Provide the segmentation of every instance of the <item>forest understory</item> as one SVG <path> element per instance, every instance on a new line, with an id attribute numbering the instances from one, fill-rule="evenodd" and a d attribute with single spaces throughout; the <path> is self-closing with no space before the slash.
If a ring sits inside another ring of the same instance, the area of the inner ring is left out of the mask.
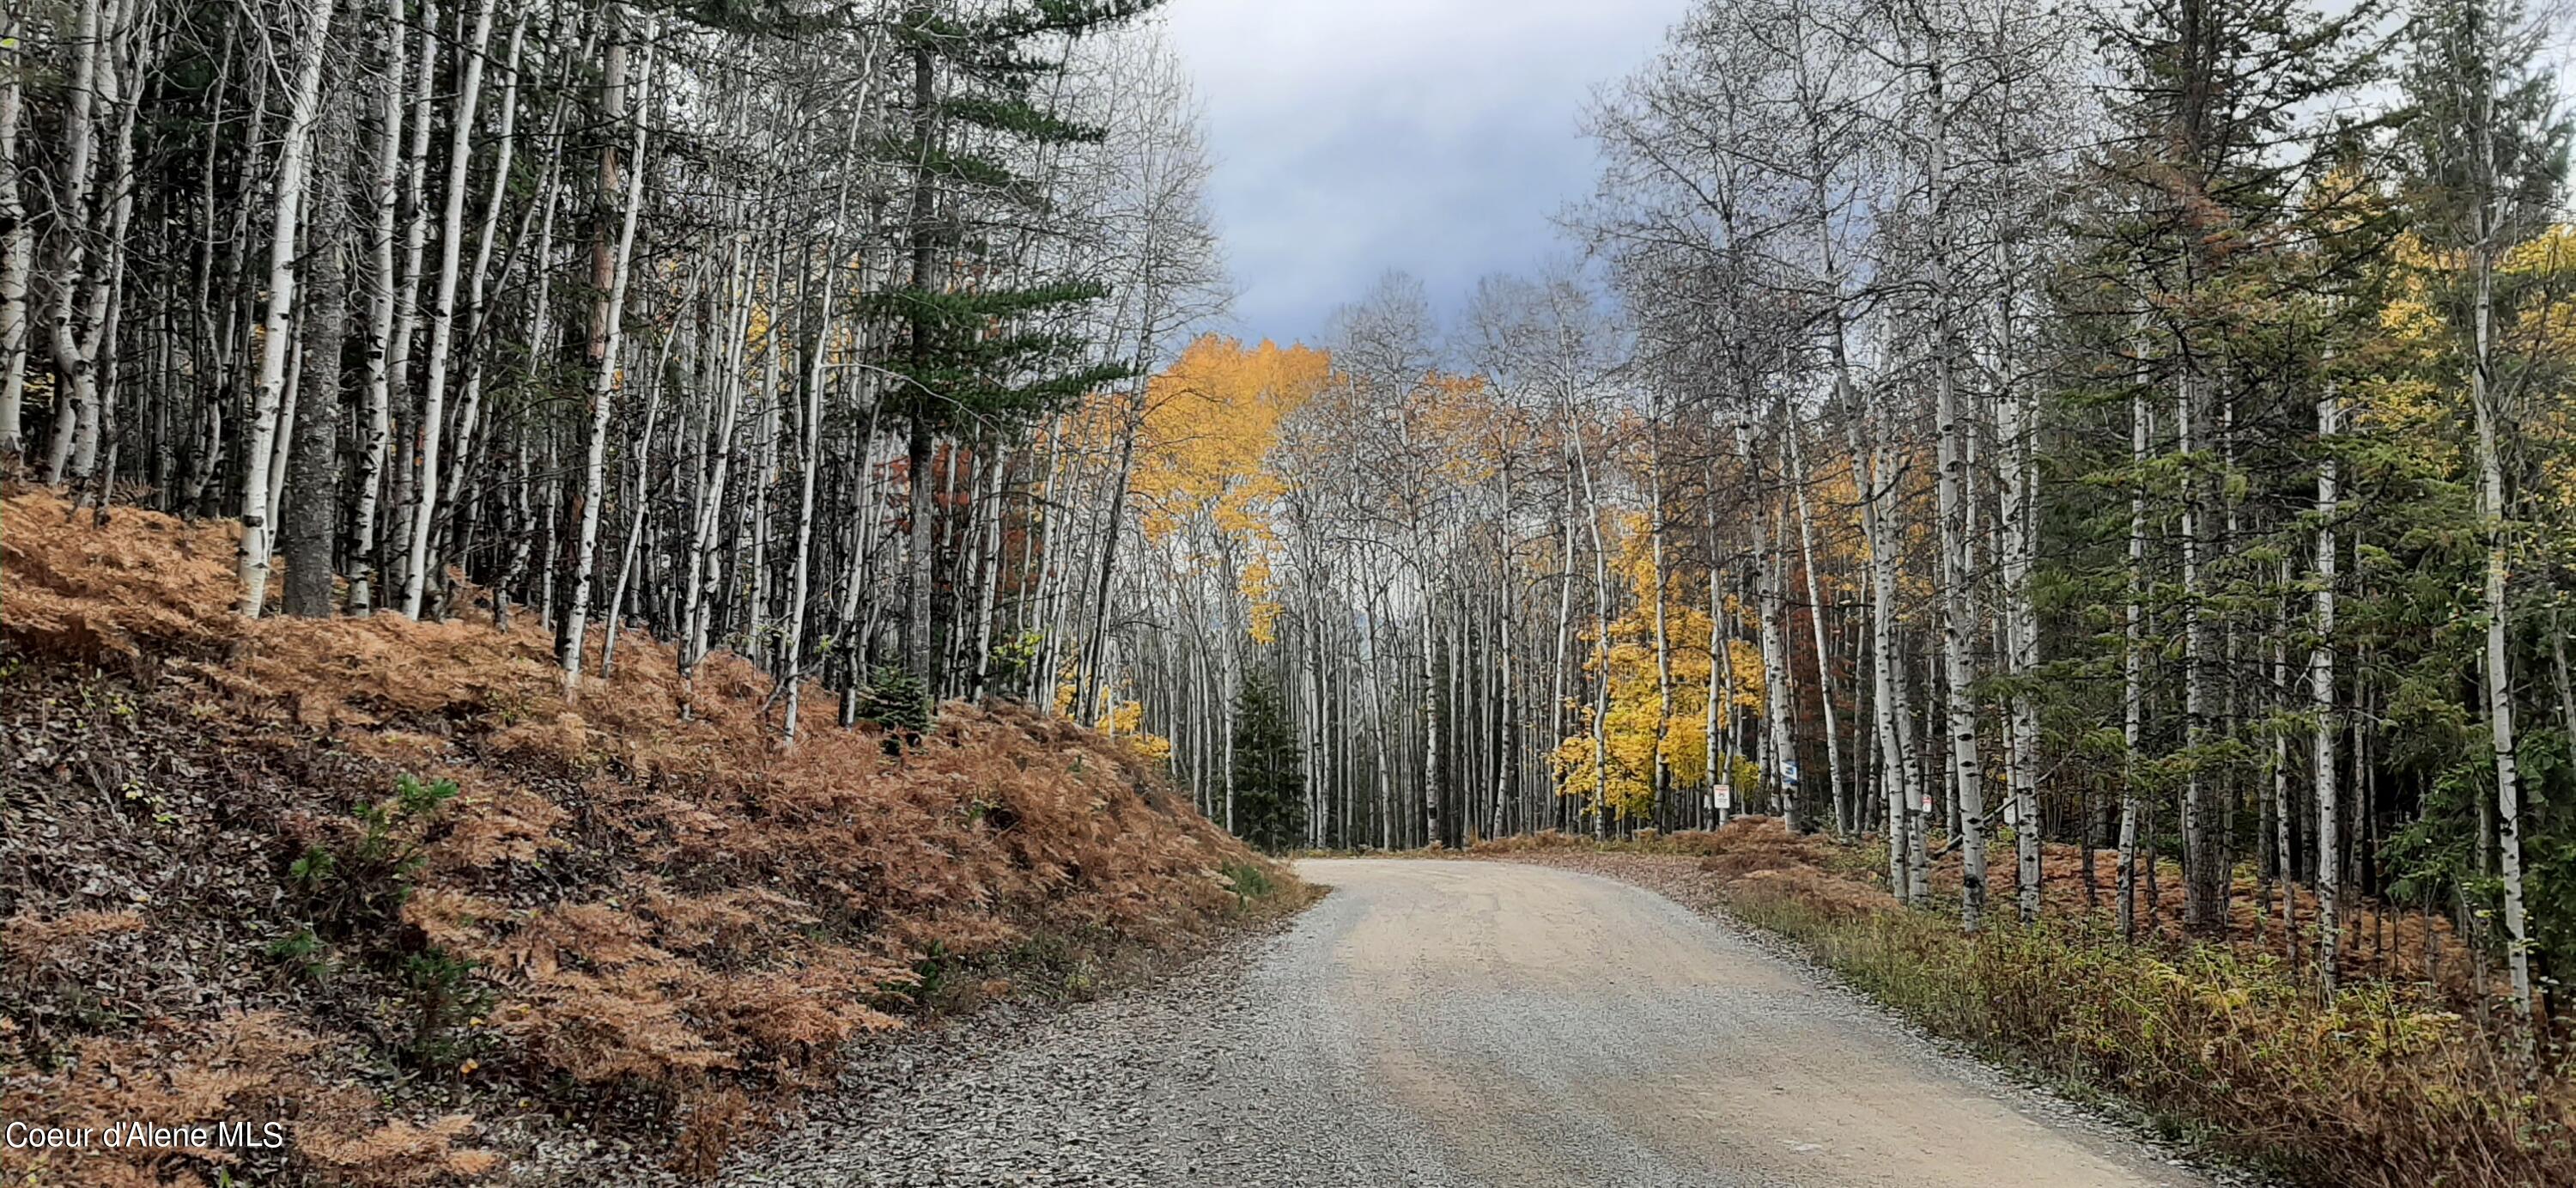
<path id="1" fill-rule="evenodd" d="M 661 1167 L 696 1176 L 792 1115 L 801 1094 L 831 1086 L 844 1055 L 996 999 L 1079 1000 L 1144 976 L 1217 933 L 1302 905 L 1306 889 L 1205 820 L 1130 746 L 1021 708 L 948 706 L 934 730 L 841 729 L 824 698 L 794 749 L 778 746 L 775 686 L 735 662 L 713 661 L 686 704 L 669 648 L 634 638 L 612 671 L 567 702 L 543 632 L 382 616 L 319 623 L 241 620 L 227 609 L 236 526 L 119 508 L 102 527 L 45 492 L 16 491 L 5 500 L 1 658 L 8 687 L 0 833 L 0 1112 L 16 1122 L 95 1128 L 101 1119 L 285 1121 L 292 1142 L 270 1149 L 0 1151 L 8 1181 L 44 1184 L 427 1184 L 505 1175 L 540 1184 Z"/>
<path id="2" fill-rule="evenodd" d="M 1691 907 L 1764 929 L 1926 1030 L 2083 1098 L 2095 1094 L 2170 1139 L 2266 1178 L 2313 1188 L 2409 1188 L 2438 1184 L 2496 1188 L 2576 1182 L 2576 1081 L 2562 1068 L 2527 1080 L 2513 1032 L 2495 1010 L 2488 960 L 2462 948 L 2445 921 L 2366 901 L 2351 908 L 2342 985 L 2330 1004 L 2318 999 L 2314 974 L 2296 965 L 2315 940 L 2287 941 L 2277 915 L 2258 928 L 2250 910 L 2222 934 L 2191 934 L 2169 898 L 2136 942 L 2124 941 L 2107 906 L 2116 889 L 2108 853 L 2100 855 L 2090 896 L 2076 847 L 2048 846 L 2045 923 L 1963 935 L 1935 914 L 1911 910 L 1887 893 L 1882 861 L 1869 847 L 1790 833 L 1777 819 L 1745 815 L 1714 831 L 1651 832 L 1622 843 L 1544 833 L 1475 844 L 1464 856 L 1544 864 L 1639 883 Z M 1954 857 L 1931 868 L 1937 897 L 1955 907 L 1960 866 Z"/>

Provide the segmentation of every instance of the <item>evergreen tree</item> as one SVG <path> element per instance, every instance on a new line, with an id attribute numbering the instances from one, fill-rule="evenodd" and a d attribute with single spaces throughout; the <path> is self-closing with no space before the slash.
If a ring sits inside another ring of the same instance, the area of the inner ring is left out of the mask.
<path id="1" fill-rule="evenodd" d="M 1237 835 L 1266 851 L 1276 853 L 1299 843 L 1305 833 L 1305 785 L 1300 744 L 1273 678 L 1264 672 L 1248 676 L 1238 700 L 1233 731 L 1233 828 Z"/>
<path id="2" fill-rule="evenodd" d="M 2097 150 L 2098 191 L 2084 229 L 2096 248 L 2096 345 L 2110 355 L 2087 376 L 2125 390 L 2128 416 L 2095 395 L 2107 440 L 2129 439 L 2129 455 L 2095 472 L 2096 484 L 2133 495 L 2124 551 L 2105 554 L 2129 592 L 2122 652 L 2128 788 L 2123 807 L 2123 870 L 2152 861 L 2157 800 L 2177 792 L 2187 925 L 2215 930 L 2228 918 L 2230 841 L 2254 771 L 2229 690 L 2239 683 L 2227 642 L 2250 613 L 2277 605 L 2284 583 L 2273 548 L 2305 548 L 2282 533 L 2305 491 L 2248 426 L 2296 422 L 2314 401 L 2321 299 L 2347 284 L 2346 259 L 2370 242 L 2349 204 L 2350 181 L 2334 176 L 2358 130 L 2330 102 L 2379 76 L 2381 52 L 2367 35 L 2371 7 L 2332 16 L 2310 0 L 2153 0 L 2103 31 L 2108 62 L 2119 81 L 2106 95 L 2116 134 Z M 2317 800 L 2338 820 L 2330 745 Z M 2330 913 L 2334 889 L 2319 888 Z"/>
<path id="3" fill-rule="evenodd" d="M 2518 246 L 2544 233 L 2566 170 L 2570 125 L 2557 111 L 2555 86 L 2537 60 L 2550 31 L 2517 0 L 2429 0 L 2411 25 L 2415 49 L 2404 80 L 2415 114 L 2404 139 L 2417 232 L 2436 252 L 2436 274 L 2451 282 L 2436 303 L 2450 332 L 2450 357 L 2435 365 L 2436 381 L 2464 400 L 2463 422 L 2474 430 L 2465 452 L 2475 461 L 2479 529 L 2483 544 L 2481 613 L 2484 647 L 2479 663 L 2494 803 L 2479 805 L 2480 873 L 2492 851 L 2514 1010 L 2528 1028 L 2533 980 L 2522 832 L 2526 776 L 2520 762 L 2513 673 L 2526 664 L 2516 654 L 2514 567 L 2521 536 L 2513 447 L 2528 392 L 2545 369 L 2515 334 L 2527 306 L 2548 300 L 2552 286 L 2518 277 L 2507 259 Z"/>
<path id="4" fill-rule="evenodd" d="M 1060 276 L 1026 282 L 979 213 L 999 208 L 1012 213 L 999 224 L 1024 223 L 1045 214 L 1044 189 L 1010 164 L 1011 154 L 1057 145 L 1097 142 L 1106 130 L 1050 111 L 1037 86 L 1063 67 L 1039 50 L 1136 17 L 1159 0 L 1041 0 L 967 15 L 942 2 L 911 5 L 894 27 L 895 44 L 909 64 L 910 142 L 887 148 L 910 168 L 907 283 L 872 300 L 874 310 L 900 324 L 900 346 L 891 355 L 882 407 L 906 423 L 909 530 L 905 663 L 929 688 L 938 689 L 931 609 L 935 543 L 932 469 L 936 439 L 960 428 L 1037 416 L 1132 372 L 1127 364 L 1083 359 L 1089 338 L 1065 323 L 1067 315 L 1108 294 L 1097 276 Z"/>

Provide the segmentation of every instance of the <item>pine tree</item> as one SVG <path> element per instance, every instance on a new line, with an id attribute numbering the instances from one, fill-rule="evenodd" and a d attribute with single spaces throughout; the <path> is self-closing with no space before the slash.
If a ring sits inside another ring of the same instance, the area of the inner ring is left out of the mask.
<path id="1" fill-rule="evenodd" d="M 2149 645 L 2163 629 L 2178 637 L 2179 746 L 2160 759 L 2132 754 L 2132 771 L 2150 787 L 2167 773 L 2180 788 L 2186 924 L 2216 930 L 2227 920 L 2229 817 L 2237 798 L 2225 688 L 2231 602 L 2272 579 L 2242 566 L 2229 547 L 2241 490 L 2253 480 L 2240 463 L 2243 424 L 2296 415 L 2278 405 L 2286 391 L 2262 345 L 2280 303 L 2315 287 L 2282 260 L 2285 244 L 2329 242 L 2336 231 L 2320 224 L 2335 205 L 2314 200 L 2345 139 L 2341 119 L 2319 109 L 2375 76 L 2378 52 L 2364 35 L 2367 12 L 2328 16 L 2309 0 L 2154 0 L 2105 33 L 2110 64 L 2121 80 L 2110 96 L 2119 135 L 2101 149 L 2099 208 L 2088 229 L 2100 249 L 2114 308 L 2097 311 L 2132 341 L 2119 349 L 2131 382 L 2132 457 L 2116 480 L 2143 492 L 2132 518 L 2131 589 L 2148 602 L 2129 646 Z M 2170 512 L 2174 584 L 2155 580 L 2157 559 L 2145 545 Z M 2130 700 L 2154 693 L 2134 672 Z M 2155 810 L 2133 798 L 2123 816 Z M 2320 804 L 2332 804 L 2333 789 L 2320 787 Z"/>
<path id="2" fill-rule="evenodd" d="M 906 284 L 871 301 L 873 311 L 901 323 L 901 346 L 891 354 L 883 407 L 907 424 L 909 547 L 904 643 L 906 664 L 935 694 L 940 688 L 933 618 L 934 505 L 931 475 L 936 440 L 962 427 L 1026 420 L 1133 373 L 1128 363 L 1083 360 L 1086 338 L 1059 328 L 1057 315 L 1105 297 L 1108 286 L 1095 276 L 1062 276 L 1016 286 L 1000 262 L 984 259 L 991 249 L 973 212 L 994 203 L 1026 213 L 1045 209 L 1041 188 L 1003 162 L 997 149 L 1097 142 L 1106 130 L 1049 111 L 1036 85 L 1062 65 L 1033 51 L 1032 44 L 1070 38 L 1130 20 L 1158 0 L 1038 0 L 1032 4 L 964 15 L 936 2 L 912 5 L 894 27 L 895 44 L 910 64 L 910 141 L 894 149 L 911 167 Z"/>

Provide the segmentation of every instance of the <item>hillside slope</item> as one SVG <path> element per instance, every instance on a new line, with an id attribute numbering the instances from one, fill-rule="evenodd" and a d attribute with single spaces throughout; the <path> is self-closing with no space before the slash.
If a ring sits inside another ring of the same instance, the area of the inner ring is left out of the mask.
<path id="1" fill-rule="evenodd" d="M 1168 945 L 1255 909 L 1258 889 L 1295 884 L 1209 823 L 1124 744 L 1020 707 L 947 706 L 938 728 L 913 743 L 834 725 L 827 697 L 809 697 L 796 746 L 782 749 L 770 680 L 735 657 L 711 658 L 685 714 L 672 652 L 636 634 L 619 642 L 616 673 L 565 700 L 542 628 L 369 619 L 245 621 L 230 613 L 234 527 L 121 510 L 102 528 L 46 494 L 8 497 L 0 530 L 0 719 L 8 753 L 0 765 L 0 1118 L 76 1128 L 127 1117 L 160 1124 L 284 1121 L 286 1143 L 0 1151 L 0 1170 L 41 1183 L 279 1182 L 436 1183 L 494 1175 L 527 1151 L 595 1142 L 592 1160 L 709 1169 L 738 1135 L 773 1123 L 800 1093 L 826 1085 L 846 1043 L 994 993 L 1083 993 L 1107 953 Z"/>

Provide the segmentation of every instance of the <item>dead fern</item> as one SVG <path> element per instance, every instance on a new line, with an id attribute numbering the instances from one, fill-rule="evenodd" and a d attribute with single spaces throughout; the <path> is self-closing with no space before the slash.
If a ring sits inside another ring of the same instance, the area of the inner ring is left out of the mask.
<path id="1" fill-rule="evenodd" d="M 845 1046 L 922 1008 L 917 966 L 931 952 L 978 994 L 1006 988 L 982 969 L 1044 935 L 1123 936 L 1167 943 L 1234 918 L 1238 900 L 1221 868 L 1261 863 L 1172 792 L 1153 764 L 1122 743 L 1026 708 L 949 705 L 893 755 L 881 729 L 841 730 L 830 695 L 806 696 L 797 747 L 781 749 L 771 679 L 737 656 L 711 655 L 685 688 L 671 649 L 631 631 L 619 643 L 617 671 L 562 696 L 549 634 L 528 615 L 517 630 L 400 618 L 244 621 L 231 614 L 233 529 L 124 509 L 104 527 L 68 523 L 60 500 L 37 493 L 8 498 L 0 538 L 10 595 L 0 606 L 0 638 L 21 655 L 64 666 L 149 656 L 150 711 L 186 722 L 201 737 L 257 740 L 200 759 L 242 764 L 283 804 L 259 851 L 189 857 L 272 870 L 281 896 L 351 971 L 323 980 L 245 982 L 291 1012 L 232 1050 L 269 1054 L 208 1063 L 188 1043 L 130 1044 L 103 1035 L 81 1040 L 80 1058 L 37 1079 L 64 1109 L 176 1107 L 176 1097 L 137 1102 L 129 1087 L 154 1081 L 193 1107 L 259 1094 L 296 1112 L 298 1174 L 352 1183 L 428 1183 L 489 1174 L 467 1123 L 353 1086 L 362 1058 L 403 1058 L 462 1099 L 531 1097 L 576 1110 L 606 1099 L 628 1104 L 684 1169 L 705 1169 L 757 1122 L 832 1079 Z M 8 976 L 79 958 L 86 937 L 129 924 L 113 914 L 73 922 L 74 905 L 44 905 L 46 926 L 13 938 Z M 432 807 L 387 792 L 404 773 L 457 789 Z M 172 1024 L 203 1038 L 231 1024 L 185 1016 Z M 271 1058 L 302 1043 L 313 1076 Z M 274 942 L 273 932 L 222 941 L 237 948 Z"/>

